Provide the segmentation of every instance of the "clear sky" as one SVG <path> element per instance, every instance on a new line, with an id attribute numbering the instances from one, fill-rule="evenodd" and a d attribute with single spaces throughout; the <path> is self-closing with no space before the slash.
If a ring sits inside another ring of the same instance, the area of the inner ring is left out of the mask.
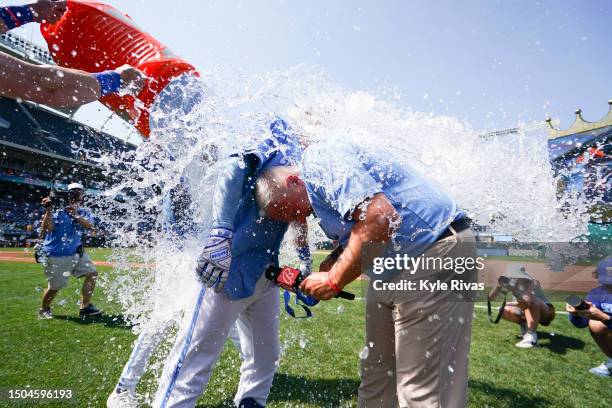
<path id="1" fill-rule="evenodd" d="M 317 0 L 301 1 L 279 0 L 236 1 L 226 0 L 187 0 L 173 1 L 151 0 L 106 0 L 127 13 L 143 28 L 205 72 L 207 66 L 236 66 L 257 71 L 284 69 L 304 62 L 320 67 L 345 88 L 381 93 L 381 86 L 394 87 L 402 97 L 398 102 L 415 110 L 455 115 L 466 120 L 479 130 L 512 127 L 518 123 L 543 120 L 547 115 L 560 119 L 562 128 L 573 122 L 573 109 L 581 107 L 586 120 L 598 120 L 608 111 L 607 100 L 612 97 L 612 1 L 520 0 L 489 1 L 481 0 L 410 1 L 390 0 Z"/>

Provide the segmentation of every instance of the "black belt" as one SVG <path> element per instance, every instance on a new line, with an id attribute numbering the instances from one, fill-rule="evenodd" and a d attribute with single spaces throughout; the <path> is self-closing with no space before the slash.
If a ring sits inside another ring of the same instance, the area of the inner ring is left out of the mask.
<path id="1" fill-rule="evenodd" d="M 451 226 L 457 234 L 458 233 L 466 229 L 470 228 L 470 223 L 467 218 L 466 219 L 465 217 L 458 220 L 452 222 L 448 228 L 438 237 L 437 241 L 439 241 L 449 237 L 453 235 L 453 233 L 450 228 Z"/>

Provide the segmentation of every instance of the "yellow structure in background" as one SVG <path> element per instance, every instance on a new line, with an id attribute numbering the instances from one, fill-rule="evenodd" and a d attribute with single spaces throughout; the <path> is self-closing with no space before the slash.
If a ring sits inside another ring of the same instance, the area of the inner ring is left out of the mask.
<path id="1" fill-rule="evenodd" d="M 577 109 L 575 112 L 576 118 L 572 125 L 565 130 L 561 130 L 555 129 L 552 123 L 552 119 L 550 117 L 545 120 L 549 126 L 549 139 L 554 139 L 575 134 L 577 134 L 610 126 L 612 126 L 612 99 L 608 100 L 609 110 L 606 116 L 599 121 L 595 122 L 589 122 L 584 120 L 581 109 Z"/>

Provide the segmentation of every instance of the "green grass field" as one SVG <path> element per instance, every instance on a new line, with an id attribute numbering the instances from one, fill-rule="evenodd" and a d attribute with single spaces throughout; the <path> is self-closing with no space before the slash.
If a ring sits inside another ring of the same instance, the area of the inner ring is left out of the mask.
<path id="1" fill-rule="evenodd" d="M 72 389 L 76 397 L 69 403 L 17 403 L 4 399 L 0 401 L 1 407 L 53 406 L 103 407 L 129 355 L 135 337 L 123 321 L 116 305 L 106 303 L 102 289 L 95 294 L 94 302 L 108 313 L 104 318 L 84 320 L 78 318 L 77 304 L 81 282 L 71 278 L 70 285 L 58 295 L 54 307 L 55 320 L 39 321 L 35 316 L 46 281 L 39 265 L 14 262 L 0 262 L 0 312 L 2 327 L 0 339 L 0 388 L 6 396 L 6 389 Z M 530 350 L 519 350 L 514 347 L 518 327 L 502 323 L 495 326 L 488 323 L 484 308 L 476 308 L 471 356 L 469 407 L 610 407 L 612 399 L 612 383 L 610 378 L 598 378 L 588 373 L 588 368 L 598 365 L 605 359 L 586 331 L 573 328 L 565 315 L 559 314 L 551 326 L 540 331 L 540 347 Z M 364 305 L 361 301 L 350 302 L 335 300 L 314 307 L 315 318 L 295 321 L 282 312 L 281 325 L 282 360 L 270 396 L 269 407 L 350 407 L 356 405 L 356 393 L 359 382 L 359 353 L 363 347 Z M 231 407 L 239 376 L 239 358 L 232 346 L 226 346 L 209 386 L 199 403 L 199 407 Z M 150 378 L 144 377 L 140 391 L 144 394 L 155 392 Z M 108 252 L 100 250 L 90 252 L 96 260 L 104 260 Z M 111 268 L 99 267 L 100 273 L 108 273 Z M 360 292 L 359 284 L 355 284 L 351 291 Z"/>

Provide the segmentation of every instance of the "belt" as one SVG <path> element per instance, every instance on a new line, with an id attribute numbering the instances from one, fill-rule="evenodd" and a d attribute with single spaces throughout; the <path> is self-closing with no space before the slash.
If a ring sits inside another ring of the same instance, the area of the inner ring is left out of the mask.
<path id="1" fill-rule="evenodd" d="M 439 241 L 449 237 L 453 235 L 453 233 L 450 228 L 451 226 L 457 234 L 458 233 L 466 229 L 470 228 L 470 221 L 468 221 L 468 219 L 464 217 L 458 220 L 452 222 L 448 228 L 440 235 L 436 241 Z"/>

